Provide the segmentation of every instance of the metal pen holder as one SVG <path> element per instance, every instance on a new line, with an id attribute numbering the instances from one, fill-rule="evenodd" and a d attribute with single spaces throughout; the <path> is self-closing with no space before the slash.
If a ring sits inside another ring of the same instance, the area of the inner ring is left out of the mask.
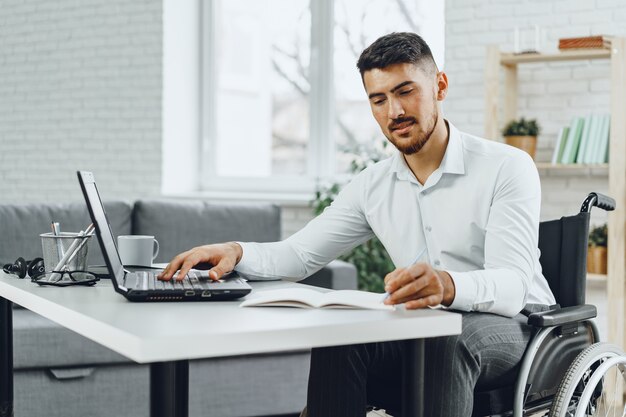
<path id="1" fill-rule="evenodd" d="M 42 242 L 42 246 L 45 271 L 51 271 L 55 269 L 63 257 L 67 255 L 69 250 L 77 249 L 77 253 L 60 269 L 70 271 L 83 271 L 87 269 L 88 242 L 82 241 L 89 238 L 93 235 L 79 235 L 79 233 L 62 232 L 58 236 L 51 233 L 44 233 L 40 235 Z"/>

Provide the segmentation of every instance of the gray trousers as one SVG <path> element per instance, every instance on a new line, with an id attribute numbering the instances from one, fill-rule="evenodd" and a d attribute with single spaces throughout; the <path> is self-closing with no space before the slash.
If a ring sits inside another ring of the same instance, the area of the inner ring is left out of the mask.
<path id="1" fill-rule="evenodd" d="M 463 313 L 461 335 L 425 339 L 425 417 L 468 417 L 472 415 L 474 389 L 485 390 L 514 383 L 521 360 L 531 336 L 531 326 L 526 324 L 526 317 L 520 314 L 513 319 L 485 313 Z M 313 349 L 312 354 L 307 398 L 308 417 L 364 417 L 367 405 L 385 409 L 394 416 L 398 417 L 400 407 L 402 342 L 382 342 L 365 344 Z"/>

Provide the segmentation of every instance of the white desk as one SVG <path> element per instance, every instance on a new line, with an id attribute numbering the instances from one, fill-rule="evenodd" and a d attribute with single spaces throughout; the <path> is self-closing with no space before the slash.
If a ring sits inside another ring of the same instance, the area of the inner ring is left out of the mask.
<path id="1" fill-rule="evenodd" d="M 406 311 L 402 309 L 393 311 L 301 309 L 285 308 L 238 308 L 240 301 L 213 302 L 132 303 L 115 293 L 109 280 L 100 281 L 95 287 L 74 287 L 70 288 L 40 287 L 26 279 L 21 280 L 0 272 L 0 337 L 4 340 L 0 350 L 10 351 L 11 358 L 0 357 L 0 387 L 11 385 L 9 394 L 6 388 L 0 388 L 0 416 L 12 414 L 2 414 L 2 400 L 9 401 L 12 411 L 12 330 L 10 301 L 20 305 L 117 352 L 139 363 L 151 363 L 151 412 L 153 416 L 186 414 L 188 391 L 188 359 L 230 356 L 349 344 L 434 337 L 461 333 L 461 315 L 439 310 Z M 251 283 L 255 290 L 301 285 L 275 281 Z M 415 370 L 419 373 L 416 380 L 411 376 L 409 386 L 421 392 L 421 366 L 418 359 Z M 412 353 L 423 358 L 423 344 L 418 340 Z"/>

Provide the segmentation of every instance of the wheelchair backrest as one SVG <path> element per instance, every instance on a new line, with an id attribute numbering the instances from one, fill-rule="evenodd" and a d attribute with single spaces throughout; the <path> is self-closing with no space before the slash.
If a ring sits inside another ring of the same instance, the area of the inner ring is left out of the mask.
<path id="1" fill-rule="evenodd" d="M 558 303 L 563 307 L 585 304 L 586 264 L 588 238 L 589 220 L 590 214 L 585 211 L 573 216 L 563 217 L 557 220 L 541 222 L 539 226 L 539 248 L 541 252 L 540 261 L 544 275 Z"/>

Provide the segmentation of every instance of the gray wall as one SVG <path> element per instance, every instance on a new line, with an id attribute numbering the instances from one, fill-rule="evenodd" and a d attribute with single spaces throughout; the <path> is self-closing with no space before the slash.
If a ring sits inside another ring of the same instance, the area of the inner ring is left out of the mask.
<path id="1" fill-rule="evenodd" d="M 162 1 L 157 0 L 131 1 L 114 1 L 32 0 L 16 1 L 0 0 L 0 202 L 17 202 L 77 200 L 81 198 L 74 171 L 78 169 L 93 170 L 103 193 L 109 198 L 133 198 L 161 193 Z"/>

